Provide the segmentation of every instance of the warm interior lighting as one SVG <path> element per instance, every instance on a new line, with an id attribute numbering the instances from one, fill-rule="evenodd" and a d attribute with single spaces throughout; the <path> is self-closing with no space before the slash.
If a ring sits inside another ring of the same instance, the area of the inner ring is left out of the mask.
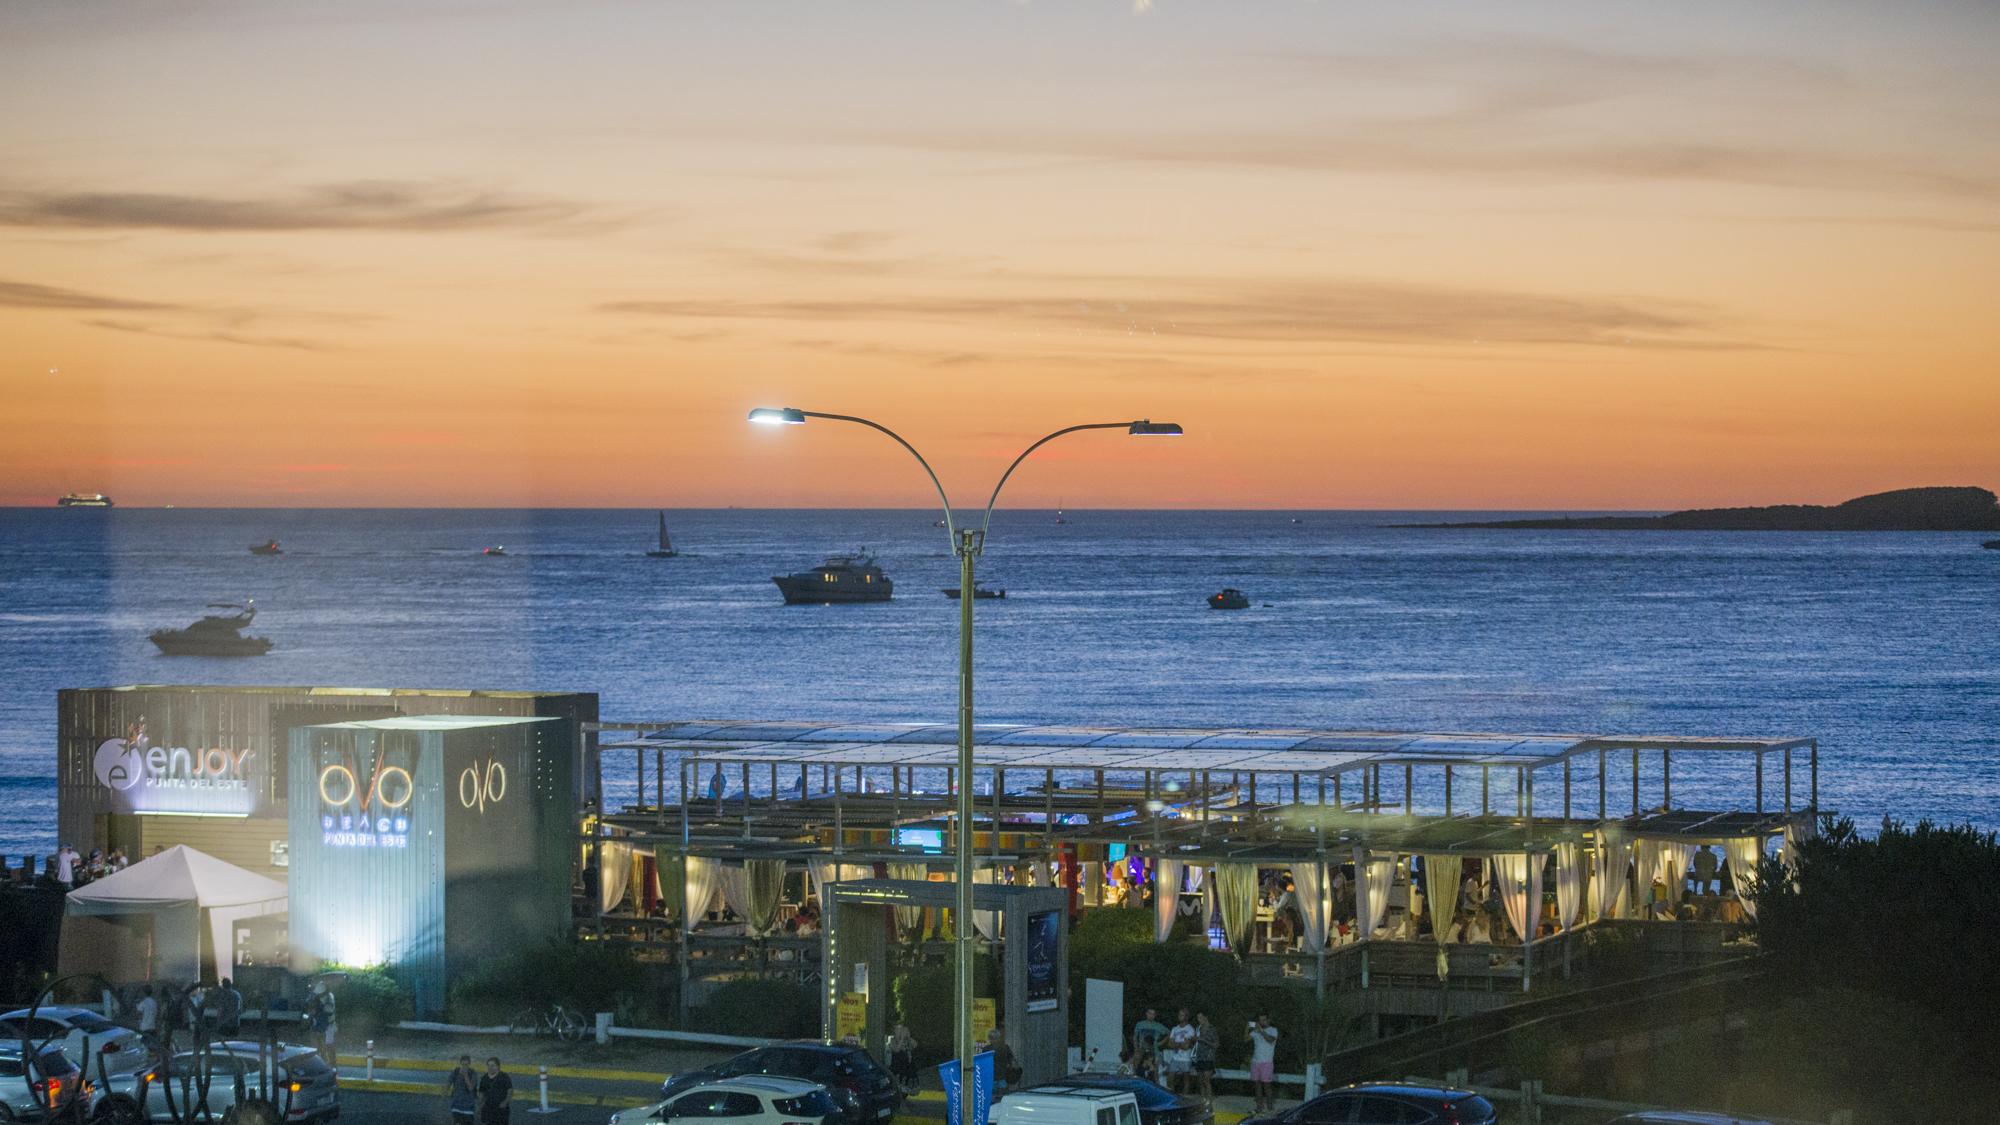
<path id="1" fill-rule="evenodd" d="M 1183 428 L 1177 423 L 1156 423 L 1149 420 L 1140 420 L 1129 424 L 1128 434 L 1132 436 L 1183 436 Z"/>
<path id="2" fill-rule="evenodd" d="M 806 420 L 803 412 L 795 408 L 772 408 L 760 407 L 750 411 L 748 418 L 750 422 L 767 425 L 794 425 L 803 424 Z"/>

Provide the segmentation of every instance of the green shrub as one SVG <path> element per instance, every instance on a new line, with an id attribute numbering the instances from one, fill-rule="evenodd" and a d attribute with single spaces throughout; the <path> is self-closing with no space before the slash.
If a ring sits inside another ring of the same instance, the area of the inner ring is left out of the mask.
<path id="1" fill-rule="evenodd" d="M 920 1065 L 942 1062 L 954 1055 L 956 1039 L 956 988 L 953 968 L 949 963 L 940 965 L 913 965 L 898 971 L 891 988 L 893 1020 L 907 1024 L 918 1043 L 916 1056 Z M 992 958 L 983 952 L 976 955 L 974 968 L 975 996 L 990 997 L 994 995 Z M 1005 1013 L 998 1013 L 1004 1023 Z"/>
<path id="2" fill-rule="evenodd" d="M 1157 1009 L 1162 1021 L 1171 1024 L 1178 1008 L 1207 1013 L 1221 1035 L 1220 1061 L 1226 1068 L 1247 1059 L 1250 1047 L 1243 1028 L 1259 1013 L 1269 1014 L 1280 1030 L 1279 1057 L 1282 1066 L 1304 1051 L 1297 1034 L 1303 1022 L 1289 989 L 1252 989 L 1245 969 L 1234 956 L 1188 942 L 1155 943 L 1152 913 L 1138 910 L 1098 910 L 1087 913 L 1073 932 L 1070 949 L 1072 1034 L 1081 1037 L 1085 978 L 1119 981 L 1125 986 L 1124 1021 L 1127 1032 L 1149 1006 Z"/>
<path id="3" fill-rule="evenodd" d="M 345 974 L 345 978 L 334 986 L 338 1022 L 344 1033 L 371 1036 L 393 1027 L 398 1022 L 412 1017 L 412 992 L 390 967 L 379 966 L 357 967 L 326 964 L 321 971 L 337 971 Z"/>
<path id="4" fill-rule="evenodd" d="M 710 1033 L 771 1038 L 818 1038 L 821 1028 L 820 999 L 815 991 L 789 981 L 751 978 L 727 982 L 716 989 L 708 1001 L 689 1013 L 693 1030 Z"/>
<path id="5" fill-rule="evenodd" d="M 503 1023 L 522 1008 L 543 1008 L 560 1002 L 589 1018 L 596 1013 L 619 1011 L 622 1000 L 627 1011 L 635 1009 L 634 998 L 646 998 L 636 1006 L 641 1012 L 654 1006 L 647 970 L 626 948 L 597 942 L 582 942 L 556 937 L 539 948 L 485 962 L 457 977 L 450 990 L 449 1009 L 453 1020 L 483 1024 Z"/>

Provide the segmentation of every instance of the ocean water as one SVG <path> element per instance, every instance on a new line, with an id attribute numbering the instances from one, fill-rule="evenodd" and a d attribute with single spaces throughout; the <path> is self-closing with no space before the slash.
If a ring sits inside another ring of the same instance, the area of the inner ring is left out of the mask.
<path id="1" fill-rule="evenodd" d="M 979 577 L 1010 592 L 976 607 L 978 718 L 989 722 L 1803 736 L 1821 740 L 1821 803 L 1869 823 L 1885 814 L 2000 825 L 2000 553 L 1979 550 L 1979 535 L 1451 531 L 1385 529 L 1407 519 L 1481 518 L 1479 513 L 1071 511 L 998 513 Z M 605 717 L 952 721 L 957 608 L 939 589 L 958 582 L 945 534 L 925 511 L 669 511 L 679 559 L 649 560 L 651 511 L 293 511 L 0 509 L 0 854 L 54 847 L 54 692 L 60 687 L 136 683 L 301 684 L 597 691 Z M 768 579 L 860 545 L 875 550 L 897 587 L 889 604 L 786 608 Z M 278 641 L 272 654 L 252 659 L 164 658 L 145 634 L 192 620 L 207 600 L 256 598 L 256 632 Z M 1743 778 L 1711 779 L 1676 761 L 1676 803 L 1741 791 Z M 1210 612 L 1202 599 L 1225 584 L 1245 589 L 1257 604 L 1247 612 Z M 282 539 L 283 557 L 251 557 L 248 543 Z M 482 557 L 486 544 L 506 544 L 509 558 Z"/>

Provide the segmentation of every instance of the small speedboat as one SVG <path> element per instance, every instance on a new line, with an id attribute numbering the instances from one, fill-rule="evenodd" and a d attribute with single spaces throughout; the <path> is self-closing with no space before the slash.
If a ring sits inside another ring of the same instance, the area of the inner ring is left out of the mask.
<path id="1" fill-rule="evenodd" d="M 1983 542 L 1982 547 L 1989 550 L 2000 550 L 2000 539 Z"/>
<path id="2" fill-rule="evenodd" d="M 1230 610 L 1245 609 L 1250 606 L 1250 601 L 1246 594 L 1236 588 L 1225 588 L 1207 598 L 1208 607 L 1214 610 Z"/>
<path id="3" fill-rule="evenodd" d="M 148 637 L 166 656 L 246 656 L 263 655 L 273 647 L 274 642 L 268 638 L 242 635 L 241 631 L 251 623 L 255 616 L 254 600 L 241 603 L 210 603 L 206 608 L 223 612 L 206 615 L 184 629 L 155 631 Z"/>
<path id="4" fill-rule="evenodd" d="M 482 555 L 487 556 L 502 557 L 507 556 L 508 553 L 505 547 L 500 545 L 496 545 L 483 548 Z"/>
<path id="5" fill-rule="evenodd" d="M 272 538 L 264 543 L 250 546 L 249 550 L 253 555 L 262 556 L 275 556 L 282 553 L 279 542 Z"/>
<path id="6" fill-rule="evenodd" d="M 975 584 L 972 595 L 975 600 L 994 599 L 1004 599 L 1007 595 L 1005 588 L 991 588 Z M 960 587 L 948 587 L 941 590 L 949 598 L 956 600 L 960 597 Z"/>

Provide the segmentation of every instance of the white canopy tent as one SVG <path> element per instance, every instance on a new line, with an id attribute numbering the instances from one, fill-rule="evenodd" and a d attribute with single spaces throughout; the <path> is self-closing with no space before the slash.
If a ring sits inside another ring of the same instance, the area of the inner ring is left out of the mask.
<path id="1" fill-rule="evenodd" d="M 288 911 L 287 886 L 183 845 L 176 846 L 67 894 L 59 962 L 64 973 L 95 969 L 115 979 L 195 980 L 201 971 L 201 925 L 205 918 L 212 930 L 212 967 L 217 978 L 230 976 L 235 922 L 243 918 Z M 134 948 L 100 940 L 110 931 L 93 926 L 85 919 L 110 919 L 114 916 L 151 916 L 150 940 Z"/>

